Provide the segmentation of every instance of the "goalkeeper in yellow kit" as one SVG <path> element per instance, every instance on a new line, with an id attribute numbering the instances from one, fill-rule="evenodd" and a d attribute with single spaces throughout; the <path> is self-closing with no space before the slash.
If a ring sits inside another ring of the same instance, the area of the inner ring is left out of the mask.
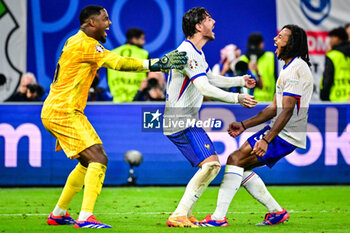
<path id="1" fill-rule="evenodd" d="M 51 86 L 49 95 L 44 103 L 41 115 L 43 125 L 56 139 L 56 151 L 63 149 L 68 158 L 79 160 L 78 164 L 69 175 L 56 207 L 46 220 L 49 225 L 73 225 L 77 228 L 111 228 L 111 226 L 103 224 L 96 220 L 93 214 L 94 205 L 98 195 L 100 194 L 105 175 L 108 159 L 102 146 L 102 142 L 83 112 L 87 102 L 88 92 L 97 70 L 101 67 L 123 71 L 157 71 L 171 69 L 182 69 L 187 62 L 187 54 L 174 51 L 159 59 L 145 60 L 121 57 L 105 49 L 98 41 L 105 43 L 107 35 L 105 31 L 109 29 L 111 22 L 105 9 L 99 6 L 87 6 L 80 13 L 80 31 L 66 41 L 57 65 L 53 82 Z M 78 219 L 74 221 L 67 212 L 68 206 L 75 194 L 81 190 L 84 185 L 84 191 L 83 202 Z"/>

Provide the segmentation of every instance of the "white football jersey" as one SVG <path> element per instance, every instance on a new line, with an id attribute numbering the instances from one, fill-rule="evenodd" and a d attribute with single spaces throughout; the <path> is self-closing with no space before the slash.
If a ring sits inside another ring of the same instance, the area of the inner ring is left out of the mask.
<path id="1" fill-rule="evenodd" d="M 293 114 L 291 118 L 279 134 L 278 136 L 293 145 L 300 148 L 306 148 L 306 141 L 307 123 L 309 104 L 313 91 L 313 79 L 311 71 L 309 67 L 305 61 L 298 57 L 296 57 L 286 66 L 282 70 L 276 83 L 276 91 L 277 115 L 271 120 L 271 128 L 279 115 L 282 111 L 282 100 L 283 96 L 292 96 L 298 99 L 297 106 L 295 106 Z"/>
<path id="2" fill-rule="evenodd" d="M 209 70 L 209 67 L 205 59 L 204 51 L 198 51 L 195 47 L 189 40 L 184 40 L 177 49 L 179 51 L 185 51 L 188 57 L 188 61 L 183 70 L 170 70 L 167 83 L 166 92 L 166 104 L 164 116 L 165 126 L 170 125 L 166 123 L 169 119 L 177 121 L 185 121 L 190 118 L 194 119 L 198 119 L 198 113 L 203 101 L 203 96 L 192 82 L 197 78 L 203 76 L 203 78 L 207 78 L 206 74 Z M 180 131 L 184 129 L 183 127 L 177 127 L 173 125 L 172 127 L 163 127 L 164 134 L 169 135 Z"/>

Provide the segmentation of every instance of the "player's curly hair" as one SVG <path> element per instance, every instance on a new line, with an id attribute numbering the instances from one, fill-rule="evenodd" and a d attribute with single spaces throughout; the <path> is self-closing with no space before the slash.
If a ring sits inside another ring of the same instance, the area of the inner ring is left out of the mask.
<path id="1" fill-rule="evenodd" d="M 88 18 L 93 15 L 100 15 L 101 13 L 100 11 L 105 8 L 101 7 L 103 6 L 93 5 L 89 5 L 82 9 L 79 16 L 80 25 L 83 25 Z"/>
<path id="2" fill-rule="evenodd" d="M 283 47 L 283 49 L 278 57 L 278 59 L 286 59 L 290 58 L 299 57 L 305 61 L 309 66 L 311 66 L 308 49 L 308 45 L 306 32 L 300 27 L 296 25 L 290 24 L 283 26 L 282 31 L 285 27 L 291 31 L 291 34 L 288 39 L 287 45 Z"/>
<path id="3" fill-rule="evenodd" d="M 200 23 L 204 20 L 206 16 L 210 16 L 210 15 L 205 8 L 201 7 L 194 7 L 186 12 L 183 17 L 182 24 L 182 28 L 186 38 L 191 37 L 196 33 L 196 29 L 195 26 Z"/>

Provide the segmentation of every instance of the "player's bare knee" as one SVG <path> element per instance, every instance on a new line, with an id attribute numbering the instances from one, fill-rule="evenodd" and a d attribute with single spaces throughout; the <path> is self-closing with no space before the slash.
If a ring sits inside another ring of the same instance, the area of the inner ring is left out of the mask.
<path id="1" fill-rule="evenodd" d="M 86 168 L 87 168 L 89 164 L 88 160 L 84 159 L 86 158 L 80 157 L 77 159 L 82 166 Z"/>
<path id="2" fill-rule="evenodd" d="M 107 166 L 108 162 L 108 158 L 107 155 L 103 154 L 99 154 L 98 158 L 96 159 L 97 161 L 96 162 L 100 163 L 106 166 Z"/>
<path id="3" fill-rule="evenodd" d="M 238 150 L 236 151 L 231 154 L 230 155 L 227 159 L 227 163 L 226 164 L 230 165 L 234 165 L 240 167 L 241 167 L 242 163 L 242 158 L 243 154 L 242 151 Z"/>
<path id="4" fill-rule="evenodd" d="M 89 162 L 97 162 L 107 166 L 108 162 L 108 158 L 106 154 L 102 145 L 97 144 L 92 147 L 91 146 L 92 152 L 91 158 Z"/>

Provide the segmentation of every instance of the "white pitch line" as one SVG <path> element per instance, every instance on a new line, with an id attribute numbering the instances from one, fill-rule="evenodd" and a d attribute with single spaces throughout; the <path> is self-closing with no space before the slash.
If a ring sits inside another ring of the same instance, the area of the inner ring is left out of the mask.
<path id="1" fill-rule="evenodd" d="M 101 212 L 99 213 L 94 213 L 97 215 L 155 215 L 170 214 L 173 212 L 124 212 L 106 213 Z M 48 213 L 11 213 L 7 214 L 0 214 L 0 216 L 45 216 L 50 214 Z M 319 211 L 298 211 L 290 210 L 289 213 L 295 213 L 299 214 L 306 213 L 331 213 L 332 211 L 323 210 Z M 238 212 L 228 212 L 228 214 L 264 214 L 267 212 L 240 212 L 236 211 Z M 197 212 L 195 213 L 202 214 L 207 214 L 210 212 Z"/>

